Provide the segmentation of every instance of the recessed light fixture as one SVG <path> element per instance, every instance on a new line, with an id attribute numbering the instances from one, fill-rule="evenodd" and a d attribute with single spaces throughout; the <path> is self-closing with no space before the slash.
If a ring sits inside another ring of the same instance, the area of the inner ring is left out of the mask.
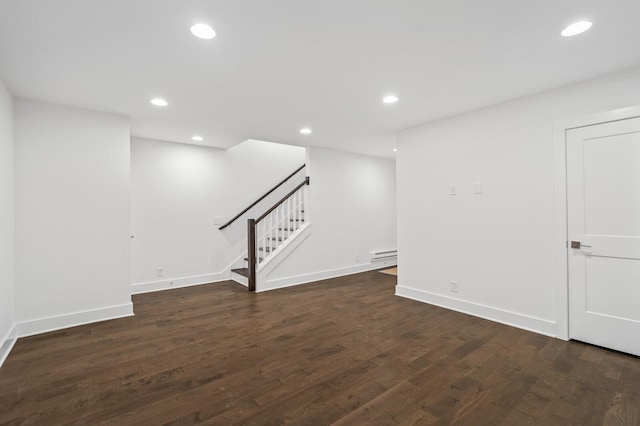
<path id="1" fill-rule="evenodd" d="M 303 128 L 300 131 L 301 134 L 307 135 L 312 133 L 312 130 L 309 128 L 305 128 L 307 127 Z"/>
<path id="2" fill-rule="evenodd" d="M 388 95 L 383 98 L 383 102 L 387 104 L 391 104 L 396 103 L 399 99 L 397 96 L 393 95 Z"/>
<path id="3" fill-rule="evenodd" d="M 168 102 L 166 100 L 159 98 L 155 98 L 151 100 L 150 103 L 156 106 L 162 106 L 160 107 L 168 106 Z"/>
<path id="4" fill-rule="evenodd" d="M 561 33 L 562 36 L 567 37 L 574 36 L 582 33 L 586 31 L 591 28 L 593 22 L 587 21 L 581 21 L 572 24 L 565 28 Z"/>
<path id="5" fill-rule="evenodd" d="M 397 148 L 395 148 L 394 147 L 393 152 L 397 152 Z"/>
<path id="6" fill-rule="evenodd" d="M 202 137 L 198 135 L 194 135 L 192 138 L 193 142 L 194 141 L 200 142 L 204 140 L 203 137 Z"/>
<path id="7" fill-rule="evenodd" d="M 215 31 L 210 26 L 203 24 L 196 24 L 191 27 L 191 31 L 193 35 L 199 38 L 204 39 L 213 39 L 216 35 Z"/>

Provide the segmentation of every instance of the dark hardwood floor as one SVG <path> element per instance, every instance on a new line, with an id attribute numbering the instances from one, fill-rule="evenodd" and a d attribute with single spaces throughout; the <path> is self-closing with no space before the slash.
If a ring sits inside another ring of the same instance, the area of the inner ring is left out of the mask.
<path id="1" fill-rule="evenodd" d="M 262 294 L 248 294 L 243 286 L 229 282 L 134 296 L 135 317 L 97 323 L 19 340 L 0 372 L 0 424 L 107 424 L 122 425 L 189 424 L 200 423 L 222 425 L 241 424 L 370 425 L 374 424 L 473 425 L 640 425 L 640 359 L 576 342 L 565 342 L 394 296 L 395 277 L 375 271 Z"/>

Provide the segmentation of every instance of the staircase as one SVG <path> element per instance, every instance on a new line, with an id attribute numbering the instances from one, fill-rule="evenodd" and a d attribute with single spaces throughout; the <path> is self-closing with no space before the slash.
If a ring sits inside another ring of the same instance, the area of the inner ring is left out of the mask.
<path id="1" fill-rule="evenodd" d="M 254 292 L 261 282 L 266 279 L 266 266 L 273 262 L 280 256 L 286 256 L 285 252 L 289 251 L 294 247 L 292 243 L 310 224 L 305 216 L 305 208 L 308 198 L 308 187 L 310 180 L 307 175 L 304 180 L 256 219 L 250 217 L 247 221 L 247 255 L 244 259 L 244 267 L 231 269 L 232 279 L 248 286 L 249 291 Z M 304 167 L 304 165 L 265 195 L 258 200 L 263 199 Z M 229 224 L 243 214 L 243 212 L 231 220 Z"/>
<path id="2" fill-rule="evenodd" d="M 264 262 L 271 254 L 275 255 L 276 250 L 285 243 L 305 224 L 304 215 L 304 204 L 299 211 L 301 217 L 294 220 L 295 219 L 290 218 L 290 222 L 294 226 L 282 227 L 278 227 L 276 236 L 268 237 L 265 242 L 266 246 L 257 247 L 258 253 L 259 256 L 256 259 L 258 265 Z M 245 265 L 241 268 L 237 268 L 230 270 L 233 273 L 249 279 L 249 257 L 245 257 L 244 260 Z"/>

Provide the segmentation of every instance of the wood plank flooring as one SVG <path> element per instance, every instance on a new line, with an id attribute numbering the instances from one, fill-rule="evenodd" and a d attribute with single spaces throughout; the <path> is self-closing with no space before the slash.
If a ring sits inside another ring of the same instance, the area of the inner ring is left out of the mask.
<path id="1" fill-rule="evenodd" d="M 640 359 L 576 342 L 565 342 L 394 296 L 395 277 L 375 271 L 262 294 L 248 294 L 243 286 L 228 282 L 133 296 L 136 316 L 20 339 L 0 372 L 0 424 L 154 425 L 158 424 L 267 425 L 292 424 L 315 425 L 640 425 Z"/>

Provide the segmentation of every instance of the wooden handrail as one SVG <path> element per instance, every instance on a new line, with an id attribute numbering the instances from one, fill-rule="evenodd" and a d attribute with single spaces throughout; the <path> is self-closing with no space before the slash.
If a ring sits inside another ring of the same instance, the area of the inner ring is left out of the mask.
<path id="1" fill-rule="evenodd" d="M 301 170 L 306 167 L 306 163 L 301 166 L 283 180 L 251 204 L 239 213 L 226 223 L 218 228 L 219 230 L 223 230 L 234 222 L 249 210 L 281 186 Z"/>
<path id="2" fill-rule="evenodd" d="M 286 195 L 282 198 L 269 209 L 259 217 L 255 221 L 256 224 L 263 220 L 266 216 L 282 204 L 297 191 L 302 187 L 306 185 L 309 185 L 310 181 L 308 175 L 303 182 L 298 185 Z"/>

